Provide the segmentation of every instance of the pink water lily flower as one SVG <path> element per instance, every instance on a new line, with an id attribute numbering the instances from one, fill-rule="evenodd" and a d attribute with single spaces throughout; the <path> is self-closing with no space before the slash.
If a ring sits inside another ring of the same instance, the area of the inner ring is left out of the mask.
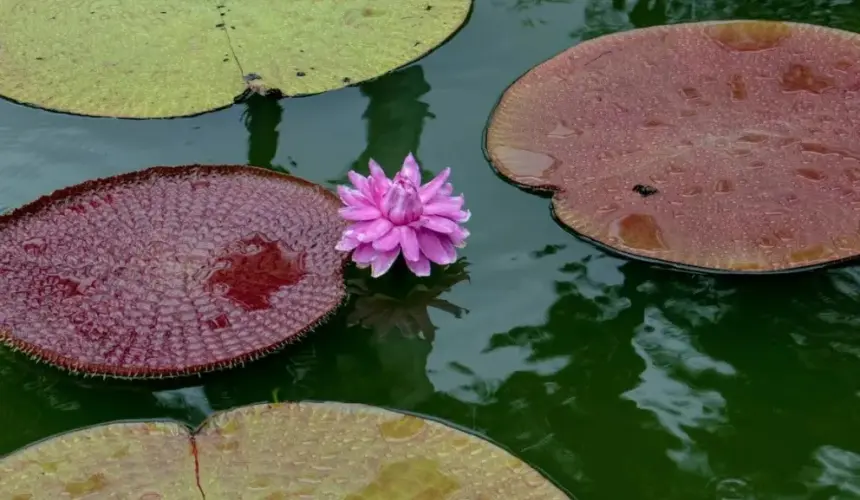
<path id="1" fill-rule="evenodd" d="M 418 163 L 411 153 L 404 160 L 401 170 L 390 180 L 374 159 L 369 161 L 370 176 L 365 177 L 353 171 L 347 173 L 354 188 L 338 185 L 338 193 L 345 206 L 339 213 L 352 223 L 344 232 L 336 248 L 341 251 L 352 251 L 352 260 L 360 267 L 370 267 L 374 278 L 386 273 L 401 254 L 410 270 L 417 276 L 429 276 L 432 262 L 443 266 L 457 261 L 457 248 L 463 248 L 469 232 L 460 225 L 470 218 L 470 212 L 463 209 L 464 195 L 451 196 L 454 187 L 447 181 L 451 171 L 447 167 L 433 179 L 422 185 Z"/>

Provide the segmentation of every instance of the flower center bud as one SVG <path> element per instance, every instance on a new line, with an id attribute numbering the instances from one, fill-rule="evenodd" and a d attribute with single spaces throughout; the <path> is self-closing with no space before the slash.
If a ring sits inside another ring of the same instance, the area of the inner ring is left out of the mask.
<path id="1" fill-rule="evenodd" d="M 394 179 L 388 191 L 385 195 L 382 202 L 382 207 L 390 222 L 396 225 L 406 225 L 419 219 L 423 212 L 423 208 L 417 188 L 408 180 L 397 174 Z"/>

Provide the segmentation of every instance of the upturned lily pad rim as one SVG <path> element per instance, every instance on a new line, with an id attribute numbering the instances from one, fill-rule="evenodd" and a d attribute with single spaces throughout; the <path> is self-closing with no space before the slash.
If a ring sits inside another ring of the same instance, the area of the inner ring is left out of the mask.
<path id="1" fill-rule="evenodd" d="M 528 467 L 532 469 L 551 485 L 572 500 L 577 499 L 568 489 L 562 486 L 537 465 L 523 460 L 508 447 L 483 434 L 456 423 L 447 421 L 439 417 L 387 406 L 352 402 L 309 399 L 277 402 L 260 401 L 210 413 L 200 424 L 193 426 L 181 420 L 169 418 L 125 419 L 112 420 L 55 433 L 27 444 L 6 454 L 0 455 L 0 463 L 18 454 L 45 443 L 78 432 L 90 430 L 117 424 L 137 424 L 158 423 L 176 425 L 188 431 L 188 438 L 192 439 L 211 422 L 215 421 L 221 415 L 242 410 L 249 410 L 255 408 L 271 408 L 288 405 L 315 406 L 328 408 L 332 410 L 339 410 L 343 413 L 352 412 L 372 412 L 380 410 L 390 412 L 395 415 L 413 417 L 439 425 L 460 432 L 483 442 L 491 447 L 495 447 L 509 455 L 522 461 Z M 195 451 L 194 455 L 195 463 L 197 459 Z"/>
<path id="2" fill-rule="evenodd" d="M 465 15 L 459 25 L 437 44 L 429 48 L 412 59 L 386 72 L 374 77 L 353 81 L 334 89 L 311 93 L 301 93 L 285 95 L 280 92 L 260 94 L 267 99 L 280 100 L 286 98 L 295 98 L 310 97 L 327 93 L 339 91 L 373 82 L 408 67 L 421 61 L 443 47 L 462 31 L 470 21 L 475 9 L 475 0 L 468 0 L 469 4 Z M 234 97 L 233 102 L 222 106 L 192 113 L 170 116 L 148 117 L 122 116 L 111 116 L 68 111 L 39 106 L 38 104 L 25 102 L 0 94 L 0 100 L 13 104 L 40 111 L 63 115 L 87 118 L 125 120 L 135 121 L 156 120 L 174 120 L 192 118 L 228 109 L 238 104 L 244 103 L 248 97 L 248 88 L 246 91 Z"/>
<path id="3" fill-rule="evenodd" d="M 482 151 L 485 159 L 496 176 L 505 182 L 528 193 L 550 199 L 550 209 L 553 220 L 566 231 L 581 240 L 592 245 L 607 254 L 625 259 L 629 262 L 635 262 L 669 270 L 695 274 L 722 276 L 781 276 L 825 269 L 838 268 L 854 264 L 860 260 L 860 255 L 847 257 L 819 263 L 773 270 L 731 270 L 692 265 L 659 258 L 642 255 L 616 248 L 572 228 L 563 221 L 557 210 L 556 203 L 556 194 L 564 192 L 560 187 L 547 184 L 532 185 L 518 182 L 505 175 L 494 162 L 488 144 L 489 134 L 497 112 L 508 95 L 508 91 L 535 69 L 575 47 L 594 41 L 610 38 L 620 39 L 633 35 L 664 29 L 675 26 L 702 26 L 728 24 L 770 23 L 787 25 L 791 27 L 826 29 L 852 36 L 860 36 L 860 32 L 856 32 L 810 23 L 764 19 L 730 19 L 726 20 L 696 21 L 651 26 L 615 32 L 581 41 L 546 58 L 527 69 L 504 89 L 496 101 L 489 115 L 482 133 Z"/>
<path id="4" fill-rule="evenodd" d="M 51 362 L 46 361 L 50 358 L 37 354 L 40 350 L 19 341 L 10 330 L 0 328 L 0 347 L 21 353 L 40 364 L 87 378 L 107 378 L 136 381 L 166 379 L 195 376 L 240 366 L 281 350 L 297 342 L 324 323 L 347 303 L 349 297 L 343 276 L 348 262 L 348 254 L 338 252 L 341 264 L 334 270 L 341 275 L 340 285 L 341 299 L 336 305 L 307 325 L 303 329 L 281 341 L 231 359 L 227 362 L 209 363 L 183 367 L 177 370 L 149 370 L 146 375 L 132 375 L 105 365 L 88 365 L 89 370 L 75 369 L 76 360 L 57 353 L 52 353 Z M 240 164 L 179 164 L 153 166 L 116 175 L 90 179 L 81 183 L 61 188 L 41 196 L 30 202 L 0 214 L 0 232 L 12 223 L 33 216 L 50 207 L 58 200 L 97 189 L 102 189 L 124 184 L 131 180 L 152 175 L 162 178 L 182 175 L 194 170 L 210 173 L 239 174 L 243 173 L 280 180 L 316 190 L 336 206 L 340 206 L 341 202 L 335 193 L 321 185 L 293 175 L 260 167 Z"/>

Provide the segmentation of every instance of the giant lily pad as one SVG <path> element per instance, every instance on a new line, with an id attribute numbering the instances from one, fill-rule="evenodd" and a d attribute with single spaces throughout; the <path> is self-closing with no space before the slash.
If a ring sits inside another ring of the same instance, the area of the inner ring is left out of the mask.
<path id="1" fill-rule="evenodd" d="M 0 32 L 4 33 L 0 53 L 0 94 L 13 100 L 50 109 L 86 115 L 137 118 L 154 118 L 192 115 L 230 105 L 245 89 L 291 96 L 324 92 L 377 77 L 424 55 L 450 37 L 466 19 L 472 0 L 346 0 L 337 2 L 312 0 L 184 0 L 115 0 L 97 3 L 87 2 L 5 0 L 0 3 Z"/>
<path id="2" fill-rule="evenodd" d="M 340 203 L 335 195 L 322 187 L 297 178 L 250 166 L 156 167 L 65 188 L 0 217 L 0 287 L 4 292 L 0 307 L 0 342 L 43 361 L 72 371 L 122 377 L 158 377 L 193 373 L 231 366 L 260 356 L 294 340 L 324 319 L 346 297 L 342 274 L 345 256 L 334 249 L 344 225 L 337 212 Z"/>
<path id="3" fill-rule="evenodd" d="M 311 402 L 253 405 L 214 415 L 193 433 L 179 423 L 113 423 L 71 432 L 31 445 L 0 460 L 0 491 L 10 499 L 79 497 L 94 493 L 103 498 L 167 499 L 178 500 L 194 499 L 221 500 L 245 498 L 276 499 L 305 498 L 356 500 L 475 499 L 561 500 L 569 497 L 528 465 L 487 441 L 431 420 L 362 405 Z"/>
<path id="4" fill-rule="evenodd" d="M 587 239 L 628 256 L 715 272 L 767 273 L 808 269 L 856 257 L 860 251 L 860 147 L 857 142 L 860 126 L 860 35 L 812 25 L 758 21 L 684 23 L 630 31 L 586 41 L 533 68 L 506 91 L 494 113 L 485 140 L 490 160 L 501 174 L 519 185 L 554 191 L 552 206 L 559 221 Z"/>

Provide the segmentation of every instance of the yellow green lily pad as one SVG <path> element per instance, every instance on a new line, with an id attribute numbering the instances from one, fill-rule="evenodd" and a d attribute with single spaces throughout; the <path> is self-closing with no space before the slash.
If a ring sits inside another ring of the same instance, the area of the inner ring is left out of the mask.
<path id="1" fill-rule="evenodd" d="M 194 455 L 187 428 L 179 423 L 167 422 L 119 422 L 83 429 L 48 439 L 27 447 L 0 460 L 0 498 L 14 500 L 98 498 L 123 498 L 147 500 L 173 499 L 178 500 L 198 500 L 202 497 L 196 483 Z"/>
<path id="2" fill-rule="evenodd" d="M 243 498 L 277 499 L 306 498 L 353 500 L 476 499 L 515 498 L 519 500 L 562 500 L 570 497 L 528 465 L 493 444 L 443 424 L 414 416 L 357 404 L 306 402 L 252 405 L 216 414 L 193 433 L 179 423 L 113 423 L 71 432 L 31 445 L 0 460 L 0 493 L 14 500 L 49 498 L 131 498 L 144 500 L 185 499 L 229 500 Z"/>
<path id="3" fill-rule="evenodd" d="M 162 118 L 193 115 L 228 106 L 247 90 L 286 96 L 308 95 L 336 89 L 380 76 L 425 55 L 450 37 L 466 21 L 472 0 L 297 0 L 283 1 L 261 0 L 87 0 L 2 0 L 0 8 L 0 96 L 42 108 L 83 115 L 134 118 Z"/>

